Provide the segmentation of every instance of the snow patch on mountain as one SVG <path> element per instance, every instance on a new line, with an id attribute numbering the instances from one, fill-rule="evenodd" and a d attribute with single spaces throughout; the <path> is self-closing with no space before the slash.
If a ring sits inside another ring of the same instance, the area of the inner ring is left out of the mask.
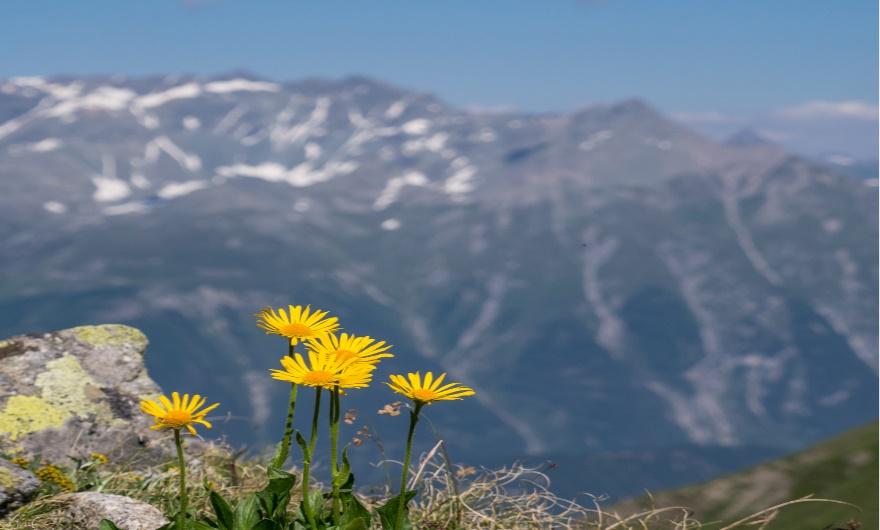
<path id="1" fill-rule="evenodd" d="M 201 158 L 197 155 L 187 153 L 175 144 L 166 136 L 159 136 L 151 141 L 146 145 L 144 158 L 146 162 L 155 163 L 159 158 L 161 152 L 164 152 L 172 158 L 182 167 L 192 172 L 200 171 L 202 165 Z"/>
<path id="2" fill-rule="evenodd" d="M 596 340 L 613 358 L 623 358 L 623 339 L 625 332 L 624 324 L 617 313 L 617 306 L 603 290 L 608 287 L 601 281 L 600 274 L 602 268 L 619 248 L 619 241 L 611 236 L 603 237 L 596 228 L 591 227 L 583 234 L 583 258 L 582 287 L 586 298 L 590 303 L 598 322 L 596 334 Z"/>
<path id="3" fill-rule="evenodd" d="M 56 201 L 48 201 L 43 204 L 43 208 L 47 211 L 54 214 L 62 214 L 67 211 L 67 207 L 63 203 Z"/>
<path id="4" fill-rule="evenodd" d="M 428 119 L 416 119 L 408 122 L 403 125 L 401 129 L 405 133 L 411 135 L 421 135 L 426 133 L 430 129 L 431 123 Z"/>
<path id="5" fill-rule="evenodd" d="M 280 114 L 270 129 L 269 137 L 273 144 L 277 148 L 302 142 L 311 137 L 323 135 L 325 130 L 321 127 L 326 123 L 331 103 L 330 97 L 318 97 L 315 103 L 309 118 L 300 123 L 291 124 L 296 112 L 294 107 L 290 107 Z"/>
<path id="6" fill-rule="evenodd" d="M 207 181 L 195 180 L 171 183 L 164 186 L 157 193 L 158 197 L 165 199 L 170 199 L 180 197 L 208 187 Z"/>
<path id="7" fill-rule="evenodd" d="M 450 135 L 443 132 L 438 132 L 429 137 L 418 138 L 404 142 L 401 148 L 402 152 L 408 156 L 414 155 L 422 151 L 438 152 L 442 152 Z"/>
<path id="8" fill-rule="evenodd" d="M 374 202 L 373 207 L 376 210 L 383 210 L 396 201 L 404 187 L 408 186 L 423 187 L 427 186 L 429 182 L 428 178 L 422 173 L 415 171 L 411 171 L 401 176 L 395 177 L 389 180 L 382 191 Z"/>
<path id="9" fill-rule="evenodd" d="M 477 171 L 475 167 L 468 165 L 455 171 L 443 184 L 444 191 L 448 194 L 454 196 L 460 196 L 472 191 L 474 188 L 473 178 Z"/>
<path id="10" fill-rule="evenodd" d="M 586 151 L 591 151 L 600 144 L 612 138 L 614 134 L 609 130 L 602 130 L 588 136 L 586 139 L 579 144 L 579 149 Z"/>
<path id="11" fill-rule="evenodd" d="M 86 94 L 70 96 L 59 100 L 56 104 L 40 113 L 44 116 L 58 118 L 74 118 L 79 111 L 95 111 L 116 112 L 128 110 L 128 106 L 137 95 L 133 90 L 111 86 L 100 86 Z"/>
<path id="12" fill-rule="evenodd" d="M 131 192 L 129 185 L 124 181 L 119 179 L 95 176 L 91 178 L 96 188 L 93 194 L 93 199 L 98 202 L 113 202 L 121 200 L 129 196 Z"/>
<path id="13" fill-rule="evenodd" d="M 256 81 L 245 79 L 229 79 L 231 80 L 216 81 L 205 84 L 204 89 L 208 92 L 222 94 L 245 91 L 254 92 L 277 92 L 281 89 L 279 85 L 271 82 Z"/>
<path id="14" fill-rule="evenodd" d="M 407 101 L 399 100 L 392 103 L 384 113 L 384 117 L 389 120 L 393 120 L 399 118 L 404 112 L 408 105 Z"/>
<path id="15" fill-rule="evenodd" d="M 201 94 L 201 88 L 199 83 L 191 82 L 159 92 L 148 94 L 138 97 L 135 103 L 138 107 L 148 109 L 158 107 L 179 99 L 189 99 L 197 97 Z"/>
<path id="16" fill-rule="evenodd" d="M 183 117 L 182 124 L 185 129 L 192 131 L 199 129 L 201 126 L 201 120 L 195 116 L 190 115 Z"/>
<path id="17" fill-rule="evenodd" d="M 402 225 L 400 221 L 395 218 L 390 218 L 383 221 L 380 226 L 383 230 L 390 231 L 398 230 Z"/>
<path id="18" fill-rule="evenodd" d="M 218 167 L 215 172 L 221 177 L 244 177 L 255 178 L 272 182 L 285 182 L 295 187 L 304 187 L 329 180 L 339 175 L 346 175 L 357 169 L 358 164 L 347 160 L 346 162 L 330 162 L 319 168 L 314 166 L 308 161 L 289 169 L 283 165 L 273 162 L 267 162 L 255 165 L 239 164 Z"/>
<path id="19" fill-rule="evenodd" d="M 24 144 L 15 144 L 10 146 L 9 149 L 10 153 L 17 154 L 29 152 L 34 153 L 45 153 L 59 149 L 62 145 L 61 139 L 53 138 L 46 138 L 36 142 Z"/>

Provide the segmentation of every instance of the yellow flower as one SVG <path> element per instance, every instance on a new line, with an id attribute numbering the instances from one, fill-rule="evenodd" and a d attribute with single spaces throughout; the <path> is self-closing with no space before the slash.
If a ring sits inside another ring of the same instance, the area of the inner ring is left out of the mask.
<path id="1" fill-rule="evenodd" d="M 22 457 L 18 456 L 20 457 L 15 457 L 10 460 L 10 462 L 24 469 L 28 468 L 30 464 L 29 460 L 26 458 Z"/>
<path id="2" fill-rule="evenodd" d="M 282 308 L 275 310 L 271 308 L 265 308 L 257 314 L 258 319 L 257 326 L 264 330 L 268 334 L 275 334 L 289 338 L 291 344 L 295 345 L 301 340 L 320 337 L 325 334 L 334 332 L 339 329 L 338 319 L 334 317 L 327 318 L 328 312 L 319 310 L 311 311 L 310 306 L 303 307 L 289 305 L 287 312 Z"/>
<path id="3" fill-rule="evenodd" d="M 475 394 L 474 390 L 458 383 L 451 383 L 441 386 L 446 376 L 446 372 L 442 374 L 435 380 L 432 372 L 426 372 L 423 382 L 419 372 L 407 374 L 407 379 L 402 375 L 390 375 L 390 383 L 385 383 L 394 391 L 418 402 L 428 404 L 434 401 L 451 400 L 458 400 Z"/>
<path id="4" fill-rule="evenodd" d="M 213 426 L 205 418 L 206 414 L 217 407 L 220 403 L 215 403 L 207 407 L 202 408 L 207 400 L 197 394 L 190 399 L 190 394 L 184 394 L 182 400 L 178 392 L 173 392 L 171 401 L 164 394 L 158 398 L 158 402 L 151 400 L 143 400 L 140 404 L 141 410 L 145 413 L 154 417 L 156 423 L 150 428 L 155 430 L 170 429 L 180 429 L 185 428 L 193 435 L 197 434 L 193 424 L 199 423 L 209 429 Z"/>
<path id="5" fill-rule="evenodd" d="M 103 453 L 95 452 L 90 452 L 90 456 L 92 460 L 99 464 L 105 464 L 109 462 L 109 457 Z"/>
<path id="6" fill-rule="evenodd" d="M 337 360 L 344 361 L 353 358 L 358 362 L 376 364 L 383 358 L 390 358 L 394 355 L 387 352 L 392 347 L 383 341 L 377 342 L 373 338 L 366 336 L 361 337 L 344 333 L 338 336 L 331 333 L 315 339 L 309 339 L 307 346 L 308 350 L 323 355 L 335 356 Z"/>
<path id="7" fill-rule="evenodd" d="M 308 386 L 330 389 L 337 387 L 342 389 L 349 388 L 361 388 L 366 387 L 372 378 L 373 365 L 365 363 L 357 363 L 355 357 L 342 361 L 331 355 L 318 354 L 312 351 L 308 351 L 308 364 L 300 353 L 296 353 L 293 358 L 286 356 L 280 360 L 284 370 L 271 370 L 271 376 L 275 379 Z"/>
<path id="8" fill-rule="evenodd" d="M 76 486 L 70 478 L 58 467 L 51 464 L 47 464 L 36 471 L 35 474 L 42 482 L 54 484 L 60 488 L 71 492 L 77 490 Z"/>

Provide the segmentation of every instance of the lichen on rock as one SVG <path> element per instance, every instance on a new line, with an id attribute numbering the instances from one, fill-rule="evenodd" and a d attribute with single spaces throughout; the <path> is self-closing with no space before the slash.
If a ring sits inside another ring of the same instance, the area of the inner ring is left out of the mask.
<path id="1" fill-rule="evenodd" d="M 112 324 L 97 326 L 82 326 L 74 328 L 70 330 L 79 340 L 87 345 L 94 347 L 124 347 L 129 344 L 136 344 L 143 343 L 145 347 L 147 340 L 143 333 L 136 329 L 128 326 Z"/>
<path id="2" fill-rule="evenodd" d="M 68 457 L 95 452 L 107 454 L 118 460 L 149 452 L 149 441 L 156 436 L 149 430 L 149 421 L 137 412 L 139 396 L 159 394 L 160 390 L 146 373 L 143 356 L 148 340 L 139 330 L 121 325 L 80 326 L 79 327 L 41 335 L 23 335 L 2 341 L 0 371 L 0 453 L 19 453 L 29 456 L 41 455 L 51 461 L 64 462 Z"/>
<path id="3" fill-rule="evenodd" d="M 45 429 L 63 427 L 65 420 L 69 417 L 68 413 L 54 406 L 41 397 L 35 396 L 22 396 L 18 395 L 10 397 L 5 406 L 0 412 L 0 433 L 7 436 L 10 440 L 15 441 L 24 435 Z"/>

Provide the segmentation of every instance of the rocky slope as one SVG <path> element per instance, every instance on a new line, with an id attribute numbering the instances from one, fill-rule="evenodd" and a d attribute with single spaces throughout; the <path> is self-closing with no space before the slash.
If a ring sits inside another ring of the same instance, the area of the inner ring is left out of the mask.
<path id="1" fill-rule="evenodd" d="M 249 315 L 266 304 L 309 303 L 337 311 L 349 330 L 385 338 L 399 354 L 385 369 L 444 369 L 478 389 L 479 404 L 431 409 L 457 460 L 476 461 L 564 457 L 573 467 L 610 450 L 652 455 L 673 448 L 757 454 L 790 450 L 877 416 L 877 190 L 766 145 L 718 145 L 634 101 L 596 106 L 566 115 L 480 114 L 449 107 L 437 99 L 362 78 L 278 83 L 237 75 L 217 78 L 17 78 L 0 83 L 0 177 L 8 186 L 0 198 L 1 274 L 16 281 L 0 285 L 0 334 L 53 329 L 91 322 L 121 321 L 144 329 L 156 343 L 148 367 L 164 388 L 196 390 L 221 400 L 232 417 L 218 428 L 238 442 L 261 444 L 273 439 L 284 405 L 284 388 L 264 381 L 284 347 L 255 329 Z M 370 413 L 392 397 L 375 390 L 352 395 L 350 405 Z M 402 425 L 370 415 L 365 419 L 394 444 Z M 599 475 L 579 488 L 601 493 L 610 477 Z M 679 481 L 706 477 L 684 471 Z"/>
<path id="2" fill-rule="evenodd" d="M 678 490 L 654 493 L 653 498 L 657 506 L 689 506 L 700 520 L 734 520 L 770 506 L 809 495 L 821 498 L 844 501 L 856 506 L 820 504 L 806 504 L 781 511 L 770 528 L 777 530 L 812 528 L 847 528 L 850 520 L 861 522 L 860 528 L 876 528 L 878 508 L 878 425 L 874 423 L 851 431 L 786 458 L 764 463 L 742 472 Z M 627 512 L 644 503 L 644 499 L 617 506 Z"/>

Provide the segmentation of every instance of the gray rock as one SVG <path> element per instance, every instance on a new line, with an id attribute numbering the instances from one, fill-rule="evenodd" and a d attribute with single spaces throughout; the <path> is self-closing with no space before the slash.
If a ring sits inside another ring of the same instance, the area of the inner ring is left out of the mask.
<path id="1" fill-rule="evenodd" d="M 122 530 L 154 530 L 169 522 L 158 509 L 148 504 L 124 496 L 92 492 L 81 492 L 66 495 L 62 497 L 66 517 L 70 530 L 91 530 L 96 529 L 103 518 L 111 521 Z"/>
<path id="2" fill-rule="evenodd" d="M 70 457 L 87 456 L 92 452 L 103 453 L 116 463 L 151 460 L 165 452 L 164 444 L 153 443 L 158 436 L 149 430 L 150 420 L 138 410 L 140 398 L 158 394 L 161 389 L 147 376 L 143 356 L 148 341 L 140 331 L 122 324 L 79 327 L 40 335 L 26 335 L 0 341 L 0 453 L 15 454 L 30 458 L 40 455 L 44 461 L 67 464 Z"/>
<path id="3" fill-rule="evenodd" d="M 11 463 L 4 460 L 0 460 L 0 517 L 14 510 L 29 501 L 36 493 L 39 487 L 39 482 L 33 474 Z"/>

